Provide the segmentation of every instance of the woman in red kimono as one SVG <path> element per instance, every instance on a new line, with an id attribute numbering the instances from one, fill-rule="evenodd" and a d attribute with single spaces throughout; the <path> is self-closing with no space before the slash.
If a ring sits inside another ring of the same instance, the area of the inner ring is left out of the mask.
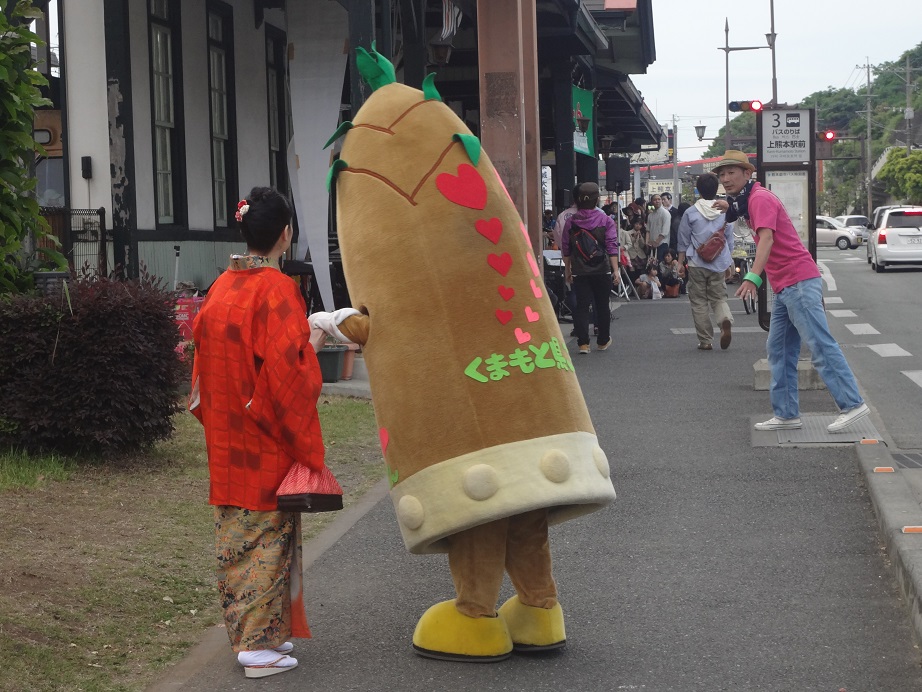
<path id="1" fill-rule="evenodd" d="M 210 504 L 214 505 L 219 588 L 229 640 L 247 677 L 262 677 L 293 669 L 297 664 L 288 637 L 310 638 L 301 591 L 301 522 L 299 513 L 278 512 L 276 490 L 294 462 L 319 470 L 324 466 L 324 450 L 316 404 L 323 381 L 315 353 L 326 335 L 318 330 L 313 340 L 302 299 L 293 280 L 279 270 L 279 259 L 291 244 L 290 206 L 274 188 L 254 188 L 239 205 L 236 216 L 247 244 L 247 255 L 232 255 L 229 268 L 215 281 L 193 324 L 195 354 L 190 410 L 204 425 L 210 476 Z"/>

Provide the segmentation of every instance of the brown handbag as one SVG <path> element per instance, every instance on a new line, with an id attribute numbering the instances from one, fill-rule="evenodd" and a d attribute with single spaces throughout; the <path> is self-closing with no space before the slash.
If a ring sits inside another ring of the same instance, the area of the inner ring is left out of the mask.
<path id="1" fill-rule="evenodd" d="M 325 465 L 320 471 L 316 471 L 305 465 L 298 463 L 294 463 L 277 490 L 277 506 L 279 511 L 313 513 L 339 510 L 343 508 L 343 490 L 330 470 Z"/>
<path id="2" fill-rule="evenodd" d="M 726 222 L 719 231 L 715 231 L 707 240 L 695 248 L 696 255 L 704 261 L 709 263 L 714 261 L 725 247 L 726 241 L 724 232 L 726 227 Z"/>

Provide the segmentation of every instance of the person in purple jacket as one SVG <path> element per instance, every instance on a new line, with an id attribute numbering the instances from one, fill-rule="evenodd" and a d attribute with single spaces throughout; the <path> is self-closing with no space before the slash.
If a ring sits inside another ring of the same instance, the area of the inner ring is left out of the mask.
<path id="1" fill-rule="evenodd" d="M 574 314 L 574 327 L 580 354 L 588 354 L 590 350 L 589 325 L 589 309 L 592 304 L 594 311 L 594 321 L 598 330 L 597 339 L 597 349 L 603 351 L 611 346 L 609 297 L 614 283 L 620 283 L 618 231 L 612 219 L 597 207 L 601 191 L 596 183 L 586 182 L 578 185 L 576 189 L 576 201 L 577 211 L 567 219 L 562 232 L 561 249 L 564 261 L 566 283 L 572 284 L 576 299 L 576 310 Z"/>
<path id="2" fill-rule="evenodd" d="M 804 245 L 780 200 L 758 182 L 750 179 L 755 169 L 743 152 L 729 149 L 713 169 L 730 198 L 726 221 L 744 220 L 752 230 L 757 249 L 751 270 L 744 276 L 736 295 L 742 298 L 755 295 L 762 282 L 760 275 L 764 268 L 774 294 L 769 333 L 766 347 L 771 376 L 769 391 L 775 417 L 754 426 L 758 430 L 802 428 L 799 409 L 797 364 L 802 340 L 811 351 L 813 364 L 841 413 L 826 429 L 831 433 L 840 432 L 867 416 L 870 410 L 859 393 L 857 383 L 840 347 L 830 333 L 822 299 L 822 279 L 817 265 Z"/>

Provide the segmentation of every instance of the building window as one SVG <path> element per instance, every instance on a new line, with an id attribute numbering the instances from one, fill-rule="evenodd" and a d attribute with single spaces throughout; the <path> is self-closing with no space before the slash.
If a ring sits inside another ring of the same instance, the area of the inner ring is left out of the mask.
<path id="1" fill-rule="evenodd" d="M 209 3 L 207 22 L 208 37 L 211 150 L 214 222 L 216 227 L 228 227 L 230 215 L 230 199 L 236 198 L 236 155 L 232 143 L 234 122 L 231 89 L 233 82 L 232 57 L 233 53 L 232 36 L 232 10 L 221 3 Z"/>
<path id="2" fill-rule="evenodd" d="M 184 179 L 181 153 L 182 149 L 182 135 L 179 115 L 181 111 L 180 89 L 179 16 L 179 4 L 174 0 L 150 0 L 151 61 L 156 214 L 158 224 L 171 225 L 180 222 L 178 205 L 179 193 Z"/>
<path id="3" fill-rule="evenodd" d="M 283 33 L 267 25 L 266 31 L 267 35 L 266 47 L 268 111 L 269 173 L 270 185 L 285 195 L 289 194 L 287 169 L 288 119 L 286 80 L 286 39 Z"/>

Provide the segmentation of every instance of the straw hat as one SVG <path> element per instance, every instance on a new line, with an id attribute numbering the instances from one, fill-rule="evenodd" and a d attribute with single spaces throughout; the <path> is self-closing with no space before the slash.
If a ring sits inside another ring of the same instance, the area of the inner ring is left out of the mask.
<path id="1" fill-rule="evenodd" d="M 749 161 L 748 157 L 744 152 L 737 150 L 726 150 L 723 156 L 711 170 L 715 173 L 721 168 L 728 166 L 737 166 L 746 169 L 751 173 L 755 171 L 755 166 Z"/>

